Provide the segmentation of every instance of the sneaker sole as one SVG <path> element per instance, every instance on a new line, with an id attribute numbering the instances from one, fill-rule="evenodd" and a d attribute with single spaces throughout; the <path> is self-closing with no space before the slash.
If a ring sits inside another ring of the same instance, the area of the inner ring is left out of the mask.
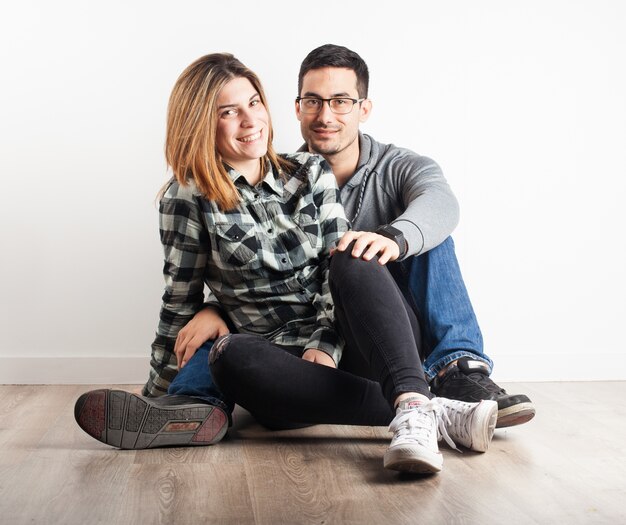
<path id="1" fill-rule="evenodd" d="M 222 439 L 228 429 L 228 418 L 220 408 L 202 403 L 179 406 L 160 406 L 143 397 L 128 392 L 113 390 L 97 390 L 83 394 L 77 401 L 75 407 L 75 418 L 78 424 L 87 434 L 104 443 L 122 449 L 140 449 L 170 446 L 198 446 L 215 444 Z"/>
<path id="2" fill-rule="evenodd" d="M 497 424 L 498 414 L 498 407 L 496 401 L 492 401 L 482 400 L 476 408 L 473 416 L 472 427 L 472 441 L 470 449 L 479 452 L 484 452 L 488 449 L 494 433 Z"/>
<path id="3" fill-rule="evenodd" d="M 529 403 L 522 403 L 505 408 L 498 411 L 498 418 L 496 428 L 501 428 L 519 425 L 530 421 L 535 415 L 535 409 L 530 401 Z"/>
<path id="4" fill-rule="evenodd" d="M 405 472 L 424 474 L 433 474 L 441 471 L 443 464 L 443 456 L 439 453 L 434 453 L 422 447 L 415 447 L 404 445 L 397 445 L 388 449 L 384 456 L 384 467 L 388 469 Z"/>

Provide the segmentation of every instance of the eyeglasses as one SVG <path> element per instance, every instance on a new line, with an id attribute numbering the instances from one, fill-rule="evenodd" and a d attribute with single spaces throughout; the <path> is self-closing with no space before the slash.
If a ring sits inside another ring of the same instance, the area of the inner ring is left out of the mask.
<path id="1" fill-rule="evenodd" d="M 340 97 L 324 99 L 315 97 L 297 97 L 295 101 L 299 104 L 300 112 L 307 114 L 316 114 L 320 112 L 323 106 L 324 102 L 327 102 L 331 111 L 336 114 L 348 114 L 353 110 L 354 104 L 359 103 L 365 100 L 365 98 L 357 99 Z"/>

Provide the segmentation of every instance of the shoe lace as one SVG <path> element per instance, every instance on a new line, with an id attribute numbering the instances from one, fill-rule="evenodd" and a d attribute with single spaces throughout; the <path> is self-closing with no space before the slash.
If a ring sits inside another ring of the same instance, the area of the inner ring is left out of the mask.
<path id="1" fill-rule="evenodd" d="M 437 404 L 445 415 L 446 421 L 453 434 L 463 440 L 471 441 L 471 418 L 467 416 L 467 403 L 456 400 L 447 399 L 445 402 L 440 398 L 435 398 L 430 402 Z M 444 428 L 445 432 L 441 434 L 444 438 L 448 435 L 447 443 L 453 448 L 461 452 L 456 446 L 452 444 L 452 440 L 447 433 L 447 429 Z"/>
<path id="2" fill-rule="evenodd" d="M 436 397 L 428 402 L 421 405 L 415 409 L 405 410 L 399 413 L 390 424 L 389 431 L 394 433 L 394 441 L 399 442 L 414 442 L 424 445 L 428 443 L 431 433 L 435 427 L 433 427 L 430 413 L 434 414 L 436 423 L 437 439 L 441 441 L 442 437 L 453 449 L 459 450 L 452 439 L 449 435 L 446 426 L 451 423 L 446 410 Z"/>

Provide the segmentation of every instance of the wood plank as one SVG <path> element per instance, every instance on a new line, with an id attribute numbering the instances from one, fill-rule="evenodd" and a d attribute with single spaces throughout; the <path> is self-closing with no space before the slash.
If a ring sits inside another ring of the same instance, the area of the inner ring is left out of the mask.
<path id="1" fill-rule="evenodd" d="M 460 453 L 443 446 L 444 470 L 440 475 L 428 477 L 403 476 L 382 468 L 382 457 L 390 439 L 386 428 L 321 425 L 289 431 L 267 431 L 238 406 L 228 437 L 216 446 L 130 451 L 118 451 L 88 437 L 73 421 L 73 405 L 77 397 L 92 386 L 0 386 L 0 515 L 4 524 L 36 523 L 166 523 L 170 525 L 199 523 L 252 524 L 411 524 L 419 522 L 438 524 L 616 523 L 625 522 L 626 478 L 626 453 L 622 452 L 626 429 L 626 382 L 598 382 L 590 383 L 521 383 L 504 385 L 511 392 L 526 392 L 537 406 L 537 417 L 526 425 L 498 430 L 488 453 Z"/>

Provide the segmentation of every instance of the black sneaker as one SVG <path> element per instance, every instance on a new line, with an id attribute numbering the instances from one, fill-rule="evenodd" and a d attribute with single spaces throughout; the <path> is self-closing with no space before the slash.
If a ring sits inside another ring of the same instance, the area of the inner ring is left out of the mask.
<path id="1" fill-rule="evenodd" d="M 87 434 L 106 444 L 123 449 L 138 449 L 173 446 L 211 445 L 221 440 L 227 431 L 229 420 L 225 412 L 220 408 L 193 397 L 173 395 L 156 398 L 148 398 L 123 391 L 102 389 L 88 392 L 80 396 L 75 405 L 75 418 L 78 424 Z"/>
<path id="2" fill-rule="evenodd" d="M 435 377 L 430 386 L 431 392 L 438 396 L 468 402 L 478 402 L 482 400 L 495 400 L 498 404 L 498 416 L 496 428 L 508 427 L 525 423 L 534 417 L 535 410 L 529 398 L 524 394 L 510 395 L 490 379 L 488 366 L 484 362 L 463 357 L 457 360 L 456 364 L 450 365 L 442 376 Z"/>

